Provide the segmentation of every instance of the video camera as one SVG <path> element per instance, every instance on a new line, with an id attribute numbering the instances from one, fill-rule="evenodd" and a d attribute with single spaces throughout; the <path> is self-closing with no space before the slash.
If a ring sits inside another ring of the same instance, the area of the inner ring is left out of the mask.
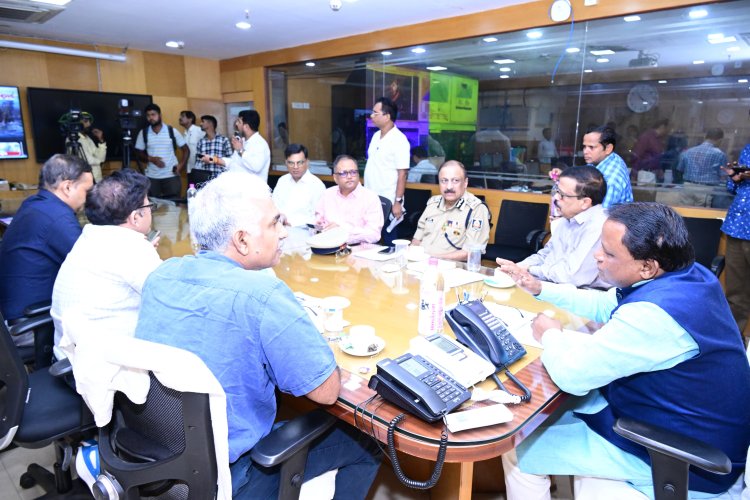
<path id="1" fill-rule="evenodd" d="M 68 113 L 63 114 L 58 120 L 59 127 L 62 134 L 74 141 L 78 139 L 78 133 L 83 130 L 83 125 L 81 122 L 82 114 L 80 110 L 75 109 L 71 109 Z"/>
<path id="2" fill-rule="evenodd" d="M 137 130 L 139 127 L 139 119 L 142 115 L 141 109 L 131 109 L 132 104 L 129 99 L 120 99 L 118 103 L 118 112 L 120 127 L 124 130 L 128 131 L 133 130 Z"/>

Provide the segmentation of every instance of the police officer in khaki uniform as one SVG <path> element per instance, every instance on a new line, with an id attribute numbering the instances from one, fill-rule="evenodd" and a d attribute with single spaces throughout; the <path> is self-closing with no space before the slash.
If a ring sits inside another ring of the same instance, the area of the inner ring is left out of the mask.
<path id="1" fill-rule="evenodd" d="M 444 259 L 466 261 L 469 245 L 476 244 L 486 247 L 489 240 L 490 222 L 489 210 L 486 205 L 466 190 L 468 183 L 465 167 L 459 161 L 447 161 L 440 168 L 438 174 L 441 196 L 433 196 L 427 203 L 425 210 L 419 220 L 417 230 L 412 241 L 412 245 L 420 245 L 424 247 L 427 254 Z"/>

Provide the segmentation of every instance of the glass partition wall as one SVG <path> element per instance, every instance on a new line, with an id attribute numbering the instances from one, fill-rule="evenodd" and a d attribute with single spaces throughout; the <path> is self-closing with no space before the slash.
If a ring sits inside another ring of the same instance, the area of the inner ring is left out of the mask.
<path id="1" fill-rule="evenodd" d="M 724 188 L 725 176 L 714 182 L 712 188 L 685 183 L 677 166 L 682 152 L 704 142 L 708 130 L 718 128 L 724 134 L 718 145 L 731 162 L 750 141 L 750 29 L 747 24 L 750 0 L 743 0 L 584 22 L 564 24 L 481 37 L 277 66 L 268 71 L 274 130 L 273 164 L 283 166 L 283 146 L 290 141 L 307 145 L 314 170 L 322 174 L 337 154 L 348 153 L 365 165 L 367 145 L 375 129 L 369 117 L 374 101 L 381 96 L 391 97 L 399 107 L 398 125 L 413 146 L 422 146 L 431 162 L 438 166 L 446 159 L 458 159 L 469 169 L 471 186 L 503 189 L 546 191 L 552 186 L 547 174 L 551 168 L 585 164 L 581 151 L 582 136 L 592 127 L 606 125 L 616 130 L 616 151 L 630 167 L 636 199 L 724 207 L 731 202 Z"/>

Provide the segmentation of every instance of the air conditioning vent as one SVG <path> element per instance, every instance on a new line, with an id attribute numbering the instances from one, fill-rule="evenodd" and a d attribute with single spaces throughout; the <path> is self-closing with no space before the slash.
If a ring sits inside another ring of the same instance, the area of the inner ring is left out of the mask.
<path id="1" fill-rule="evenodd" d="M 43 5 L 41 4 L 33 5 L 28 2 L 8 0 L 2 0 L 0 3 L 0 21 L 4 21 L 20 23 L 32 23 L 39 24 L 44 23 L 64 10 L 65 9 L 52 5 Z"/>

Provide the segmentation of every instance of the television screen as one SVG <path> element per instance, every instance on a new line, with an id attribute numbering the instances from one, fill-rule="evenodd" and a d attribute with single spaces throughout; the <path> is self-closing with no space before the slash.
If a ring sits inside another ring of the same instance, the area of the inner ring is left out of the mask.
<path id="1" fill-rule="evenodd" d="M 92 127 L 102 129 L 107 145 L 107 160 L 118 160 L 122 158 L 124 130 L 121 126 L 121 121 L 126 121 L 132 128 L 131 141 L 134 146 L 137 132 L 146 125 L 144 116 L 123 118 L 120 114 L 120 101 L 127 98 L 130 102 L 130 109 L 142 111 L 144 107 L 152 102 L 152 96 L 148 95 L 38 88 L 29 88 L 27 92 L 32 120 L 32 129 L 34 133 L 34 147 L 37 161 L 42 163 L 54 154 L 66 152 L 65 141 L 68 134 L 65 126 L 60 123 L 61 118 L 73 111 L 89 113 L 93 118 Z M 164 122 L 169 122 L 168 116 Z"/>
<path id="2" fill-rule="evenodd" d="M 28 158 L 28 152 L 26 146 L 26 142 L 20 103 L 19 91 L 18 87 L 12 86 L 0 86 L 0 160 L 5 159 L 23 159 Z"/>

